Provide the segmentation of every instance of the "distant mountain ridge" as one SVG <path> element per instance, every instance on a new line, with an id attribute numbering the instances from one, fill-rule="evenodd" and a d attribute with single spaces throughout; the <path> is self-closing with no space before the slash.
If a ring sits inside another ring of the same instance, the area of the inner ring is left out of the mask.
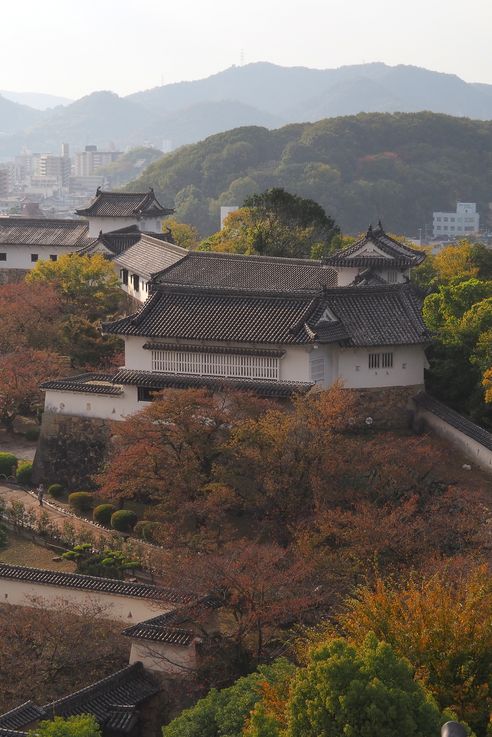
<path id="1" fill-rule="evenodd" d="M 104 148 L 110 145 L 123 149 L 148 143 L 160 149 L 164 141 L 171 141 L 173 148 L 198 141 L 206 137 L 235 127 L 257 125 L 272 129 L 288 123 L 314 122 L 323 118 L 367 112 L 416 112 L 425 110 L 457 116 L 485 120 L 492 119 L 492 85 L 465 82 L 455 75 L 436 72 L 413 66 L 391 66 L 378 62 L 322 70 L 303 67 L 282 67 L 265 61 L 241 66 L 235 66 L 200 80 L 170 84 L 121 97 L 109 91 L 98 91 L 69 104 L 42 111 L 0 97 L 0 157 L 12 156 L 25 146 L 32 150 L 57 151 L 61 142 L 69 142 L 73 148 L 81 148 L 90 142 Z"/>

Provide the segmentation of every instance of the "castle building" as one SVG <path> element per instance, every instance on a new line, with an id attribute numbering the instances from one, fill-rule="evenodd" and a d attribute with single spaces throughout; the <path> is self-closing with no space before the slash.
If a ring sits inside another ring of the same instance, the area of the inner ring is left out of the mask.
<path id="1" fill-rule="evenodd" d="M 89 221 L 89 236 L 98 236 L 100 232 L 105 233 L 113 230 L 135 225 L 142 231 L 149 231 L 158 233 L 162 232 L 162 220 L 174 212 L 173 208 L 166 208 L 161 205 L 156 198 L 153 189 L 143 193 L 103 191 L 98 187 L 94 200 L 86 207 L 75 212 Z"/>
<path id="2" fill-rule="evenodd" d="M 214 388 L 235 387 L 282 399 L 341 381 L 345 387 L 360 390 L 383 390 L 401 387 L 414 394 L 424 386 L 425 346 L 431 341 L 422 319 L 420 299 L 408 281 L 409 269 L 422 261 L 425 255 L 387 237 L 380 225 L 350 247 L 322 261 L 200 252 L 183 252 L 172 244 L 160 244 L 167 252 L 168 264 L 158 272 L 154 254 L 148 255 L 149 297 L 137 313 L 102 326 L 105 333 L 120 336 L 125 342 L 125 364 L 114 376 L 85 374 L 45 383 L 45 412 L 120 420 L 144 407 L 157 391 L 172 387 L 208 386 Z"/>

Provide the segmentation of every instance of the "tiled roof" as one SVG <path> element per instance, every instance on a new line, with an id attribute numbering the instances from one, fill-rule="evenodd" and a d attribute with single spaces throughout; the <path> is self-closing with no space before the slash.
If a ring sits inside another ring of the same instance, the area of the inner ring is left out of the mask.
<path id="1" fill-rule="evenodd" d="M 158 202 L 152 189 L 147 192 L 141 193 L 122 192 L 102 191 L 98 189 L 95 197 L 91 203 L 85 208 L 79 209 L 76 211 L 78 215 L 92 217 L 134 217 L 139 218 L 143 216 L 166 216 L 175 211 L 171 208 L 165 208 Z"/>
<path id="2" fill-rule="evenodd" d="M 101 245 L 111 254 L 115 256 L 119 255 L 139 241 L 142 235 L 147 235 L 156 240 L 168 242 L 172 242 L 170 231 L 166 233 L 157 233 L 146 231 L 141 231 L 136 224 L 127 227 L 104 233 L 100 232 L 99 236 L 88 245 L 78 251 L 81 254 L 96 252 Z"/>
<path id="3" fill-rule="evenodd" d="M 151 641 L 162 642 L 183 647 L 188 647 L 196 637 L 194 631 L 160 625 L 153 625 L 146 621 L 124 631 L 123 634 L 135 639 L 142 639 Z"/>
<path id="4" fill-rule="evenodd" d="M 317 302 L 317 295 L 299 293 L 268 295 L 264 293 L 229 293 L 223 290 L 195 290 L 191 288 L 175 288 L 168 291 L 158 291 L 149 298 L 142 309 L 135 315 L 103 325 L 103 332 L 126 335 L 139 335 L 149 337 L 226 341 L 233 340 L 238 342 L 292 344 L 308 342 L 304 326 Z"/>
<path id="5" fill-rule="evenodd" d="M 40 384 L 40 388 L 46 390 L 57 390 L 61 391 L 68 390 L 74 392 L 103 395 L 119 395 L 123 392 L 121 388 L 113 383 L 113 376 L 105 374 L 97 374 L 86 373 L 62 379 L 50 380 Z"/>
<path id="6" fill-rule="evenodd" d="M 416 266 L 425 259 L 425 253 L 410 248 L 387 235 L 380 222 L 374 230 L 370 225 L 366 235 L 347 248 L 339 251 L 325 258 L 324 263 L 333 266 L 352 267 L 376 266 L 380 268 L 409 267 Z M 382 253 L 378 254 L 374 246 Z"/>
<path id="7" fill-rule="evenodd" d="M 126 731 L 133 722 L 131 716 L 136 716 L 135 711 L 138 705 L 159 691 L 160 687 L 150 676 L 146 674 L 141 663 L 137 662 L 75 693 L 45 705 L 44 709 L 51 717 L 60 716 L 65 718 L 75 715 L 86 713 L 93 714 L 101 726 L 109 726 L 108 722 L 120 725 L 119 730 Z"/>
<path id="8" fill-rule="evenodd" d="M 28 732 L 24 732 L 5 728 L 0 727 L 0 737 L 27 737 Z"/>
<path id="9" fill-rule="evenodd" d="M 186 258 L 155 276 L 155 283 L 202 287 L 221 287 L 238 290 L 292 291 L 319 289 L 322 285 L 327 286 L 336 286 L 337 273 L 334 269 L 322 267 L 321 262 L 315 260 L 242 255 L 236 254 L 190 251 Z"/>
<path id="10" fill-rule="evenodd" d="M 104 324 L 103 329 L 106 333 L 143 336 L 150 338 L 214 341 L 282 345 L 342 341 L 351 346 L 401 345 L 425 343 L 430 340 L 422 319 L 420 302 L 411 286 L 406 284 L 371 287 L 344 287 L 314 292 L 266 293 L 203 289 L 163 286 L 151 296 L 139 312 L 115 322 Z"/>
<path id="11" fill-rule="evenodd" d="M 37 705 L 32 701 L 28 701 L 5 713 L 0 716 L 0 729 L 13 730 L 24 727 L 38 720 L 46 717 L 46 713 L 45 710 Z"/>
<path id="12" fill-rule="evenodd" d="M 115 258 L 115 263 L 121 268 L 126 269 L 147 279 L 150 279 L 152 275 L 183 259 L 188 254 L 187 250 L 177 245 L 165 242 L 158 238 L 148 235 L 142 234 L 140 238 L 137 242 Z"/>
<path id="13" fill-rule="evenodd" d="M 182 388 L 205 387 L 219 390 L 227 388 L 253 392 L 262 396 L 282 398 L 291 396 L 300 393 L 306 393 L 314 385 L 306 382 L 288 382 L 264 380 L 220 378 L 181 374 L 169 374 L 146 371 L 141 371 L 122 369 L 115 375 L 114 380 L 124 385 L 134 385 L 156 391 L 167 388 Z"/>
<path id="14" fill-rule="evenodd" d="M 94 240 L 88 236 L 88 222 L 79 220 L 43 219 L 0 217 L 0 245 L 13 245 L 46 246 L 52 247 L 59 246 L 78 248 L 85 246 Z"/>
<path id="15" fill-rule="evenodd" d="M 188 603 L 194 598 L 190 595 L 168 589 L 159 588 L 143 583 L 133 583 L 122 580 L 98 577 L 75 573 L 70 573 L 19 566 L 0 562 L 0 579 L 7 579 L 21 581 L 27 581 L 38 584 L 80 589 L 88 591 L 95 591 L 117 595 L 165 601 L 172 603 Z"/>
<path id="16" fill-rule="evenodd" d="M 489 432 L 440 402 L 424 392 L 420 392 L 414 399 L 418 406 L 422 407 L 446 422 L 450 425 L 469 437 L 482 445 L 489 450 L 492 450 L 492 433 Z"/>

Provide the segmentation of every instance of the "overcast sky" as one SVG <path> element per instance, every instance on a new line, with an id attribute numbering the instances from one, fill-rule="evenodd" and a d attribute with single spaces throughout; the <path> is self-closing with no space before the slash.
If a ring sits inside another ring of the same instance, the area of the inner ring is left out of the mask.
<path id="1" fill-rule="evenodd" d="M 51 93 L 76 98 L 95 90 L 110 89 L 122 95 L 161 84 L 204 77 L 240 62 L 268 61 L 287 66 L 299 65 L 322 68 L 380 60 L 392 65 L 403 63 L 456 74 L 468 81 L 492 82 L 492 55 L 490 51 L 492 20 L 492 0 L 306 0 L 97 0 L 2 0 L 0 7 L 2 38 L 0 46 L 0 89 Z"/>

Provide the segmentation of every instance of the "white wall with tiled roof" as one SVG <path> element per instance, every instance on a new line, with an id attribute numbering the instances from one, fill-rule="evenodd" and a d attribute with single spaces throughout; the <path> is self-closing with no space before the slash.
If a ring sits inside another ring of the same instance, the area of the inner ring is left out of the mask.
<path id="1" fill-rule="evenodd" d="M 162 222 L 163 218 L 152 217 L 139 219 L 136 217 L 89 217 L 89 235 L 97 237 L 101 231 L 104 233 L 130 226 L 137 225 L 141 231 L 145 231 L 158 233 L 162 233 Z"/>
<path id="2" fill-rule="evenodd" d="M 45 389 L 45 411 L 59 414 L 98 418 L 112 420 L 122 420 L 142 408 L 143 404 L 137 401 L 137 388 L 133 386 L 125 386 L 122 394 L 115 396 L 107 396 L 96 394 L 73 392 L 66 390 Z"/>

